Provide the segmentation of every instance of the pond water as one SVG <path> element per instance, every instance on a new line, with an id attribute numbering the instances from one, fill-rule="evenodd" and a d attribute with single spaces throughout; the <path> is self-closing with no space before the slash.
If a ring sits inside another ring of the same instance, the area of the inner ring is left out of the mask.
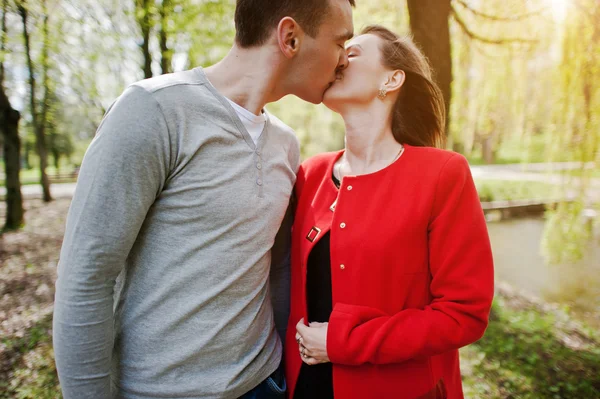
<path id="1" fill-rule="evenodd" d="M 534 295 L 546 301 L 567 305 L 576 313 L 586 318 L 593 318 L 595 325 L 600 317 L 600 239 L 597 237 L 591 240 L 585 250 L 583 259 L 577 262 L 568 264 L 547 264 L 541 252 L 541 243 L 545 221 L 541 218 L 521 218 L 488 223 L 488 227 L 494 258 L 497 279 L 509 283 L 516 288 Z"/>

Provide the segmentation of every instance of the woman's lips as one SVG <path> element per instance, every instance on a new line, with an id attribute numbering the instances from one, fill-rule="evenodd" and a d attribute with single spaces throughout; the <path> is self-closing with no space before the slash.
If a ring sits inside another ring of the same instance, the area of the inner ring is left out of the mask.
<path id="1" fill-rule="evenodd" d="M 343 76 L 342 74 L 337 74 L 335 80 L 329 83 L 327 87 L 327 90 L 331 88 L 335 83 L 340 82 L 342 81 L 344 77 Z"/>

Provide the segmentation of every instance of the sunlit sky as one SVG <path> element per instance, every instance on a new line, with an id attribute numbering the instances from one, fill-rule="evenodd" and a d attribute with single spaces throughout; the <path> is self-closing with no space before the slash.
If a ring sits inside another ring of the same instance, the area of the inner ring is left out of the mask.
<path id="1" fill-rule="evenodd" d="M 571 0 L 545 0 L 549 2 L 551 9 L 555 19 L 558 20 L 564 20 L 566 16 L 567 8 L 570 1 Z"/>

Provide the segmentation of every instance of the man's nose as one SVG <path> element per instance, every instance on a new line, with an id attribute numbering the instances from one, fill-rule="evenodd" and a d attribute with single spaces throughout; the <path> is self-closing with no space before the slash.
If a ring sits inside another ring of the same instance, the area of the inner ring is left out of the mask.
<path id="1" fill-rule="evenodd" d="M 348 67 L 349 63 L 349 59 L 347 53 L 344 51 L 340 59 L 338 66 L 337 71 L 342 71 L 346 69 Z"/>

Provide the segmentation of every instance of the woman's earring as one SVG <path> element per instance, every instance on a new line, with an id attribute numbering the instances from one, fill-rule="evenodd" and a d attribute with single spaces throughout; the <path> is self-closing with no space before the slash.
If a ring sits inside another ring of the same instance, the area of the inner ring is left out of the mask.
<path id="1" fill-rule="evenodd" d="M 380 89 L 378 94 L 378 98 L 382 100 L 385 99 L 385 98 L 387 94 L 387 89 L 383 88 L 381 89 Z"/>

